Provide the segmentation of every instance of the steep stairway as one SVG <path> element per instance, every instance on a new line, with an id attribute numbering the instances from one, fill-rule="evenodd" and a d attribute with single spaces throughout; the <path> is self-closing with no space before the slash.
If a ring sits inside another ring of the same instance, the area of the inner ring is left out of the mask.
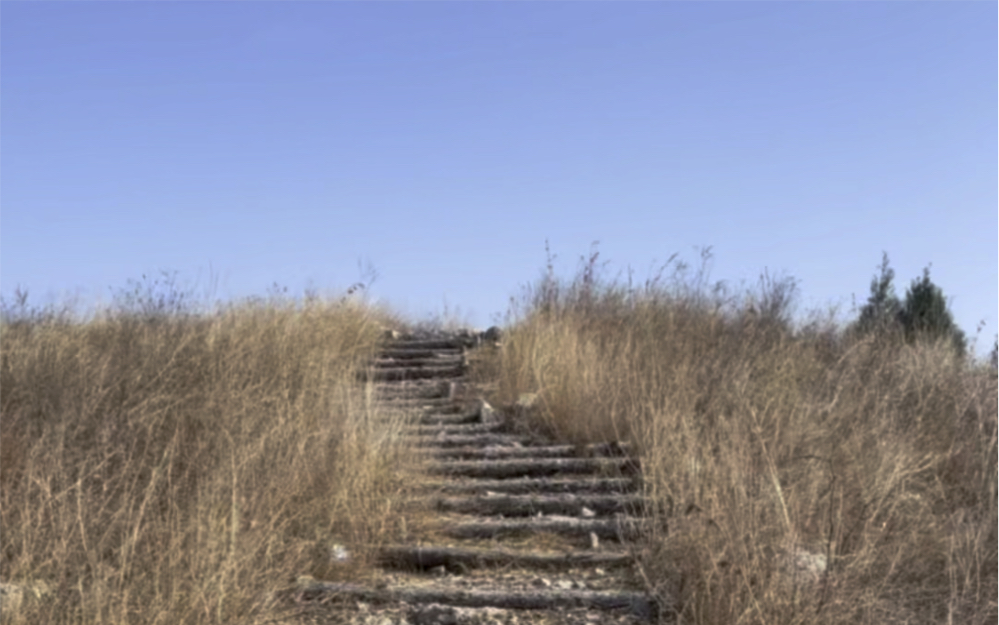
<path id="1" fill-rule="evenodd" d="M 645 623 L 658 621 L 658 607 L 647 595 L 629 549 L 629 540 L 640 534 L 644 506 L 638 490 L 639 467 L 625 444 L 611 443 L 581 447 L 554 444 L 524 431 L 479 398 L 467 379 L 468 355 L 483 338 L 469 334 L 395 338 L 387 342 L 369 373 L 384 410 L 405 412 L 408 438 L 427 458 L 425 477 L 418 488 L 423 508 L 432 500 L 433 528 L 380 551 L 381 579 L 375 584 L 315 583 L 299 592 L 299 601 L 317 601 L 359 609 L 350 620 L 327 621 L 396 625 L 522 624 Z"/>

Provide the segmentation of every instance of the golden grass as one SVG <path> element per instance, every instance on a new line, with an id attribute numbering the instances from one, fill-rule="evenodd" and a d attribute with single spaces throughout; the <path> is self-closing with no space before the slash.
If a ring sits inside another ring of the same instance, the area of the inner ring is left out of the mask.
<path id="1" fill-rule="evenodd" d="M 396 444 L 394 425 L 380 422 L 363 383 L 356 378 L 375 352 L 386 314 L 350 300 L 330 304 L 314 299 L 301 306 L 277 301 L 245 303 L 208 315 L 107 313 L 82 322 L 45 314 L 4 323 L 0 331 L 0 374 L 2 433 L 0 437 L 0 578 L 3 582 L 48 589 L 40 599 L 22 601 L 20 609 L 4 609 L 3 623 L 223 623 L 264 621 L 275 614 L 274 590 L 304 574 L 323 579 L 353 579 L 365 575 L 372 550 L 399 532 L 396 506 L 406 495 L 399 469 L 408 463 L 406 451 Z M 347 548 L 349 561 L 334 558 L 337 544 Z"/>
<path id="2" fill-rule="evenodd" d="M 569 284 L 547 278 L 533 288 L 504 338 L 499 361 L 500 381 L 497 402 L 511 404 L 523 393 L 539 393 L 531 419 L 558 438 L 579 443 L 612 439 L 630 439 L 640 451 L 646 491 L 659 517 L 644 541 L 639 561 L 648 586 L 678 608 L 680 623 L 994 623 L 997 617 L 997 376 L 993 369 L 958 358 L 947 343 L 905 343 L 892 336 L 855 336 L 821 320 L 796 328 L 788 316 L 794 283 L 767 278 L 758 290 L 734 295 L 680 272 L 672 281 L 653 280 L 640 289 L 598 283 L 592 262 Z M 790 564 L 798 556 L 828 562 L 825 572 L 812 572 Z"/>

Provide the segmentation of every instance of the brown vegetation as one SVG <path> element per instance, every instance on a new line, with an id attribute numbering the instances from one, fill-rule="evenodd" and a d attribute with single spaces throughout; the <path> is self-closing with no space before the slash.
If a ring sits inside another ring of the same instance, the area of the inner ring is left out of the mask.
<path id="1" fill-rule="evenodd" d="M 57 314 L 37 314 L 6 321 L 2 325 L 0 499 L 2 526 L 0 578 L 28 591 L 19 610 L 5 605 L 4 623 L 251 623 L 273 615 L 272 597 L 280 585 L 303 575 L 336 581 L 362 578 L 377 546 L 394 530 L 403 482 L 398 471 L 406 456 L 394 444 L 392 423 L 376 422 L 371 399 L 356 373 L 370 363 L 386 314 L 352 301 L 326 303 L 313 299 L 303 305 L 274 300 L 241 304 L 210 315 L 190 315 L 161 308 L 104 313 L 82 323 Z M 337 559 L 337 544 L 346 548 L 350 560 Z"/>
<path id="2" fill-rule="evenodd" d="M 639 450 L 647 494 L 659 518 L 638 557 L 648 586 L 677 610 L 680 623 L 994 623 L 997 616 L 997 375 L 993 368 L 961 358 L 947 341 L 909 343 L 889 334 L 858 335 L 821 319 L 797 325 L 789 316 L 795 283 L 766 277 L 758 288 L 735 294 L 679 267 L 671 278 L 656 277 L 639 289 L 598 280 L 595 254 L 569 284 L 549 276 L 531 288 L 505 337 L 497 363 L 500 379 L 497 402 L 510 405 L 525 393 L 538 393 L 528 417 L 559 439 L 576 443 L 629 439 Z"/>

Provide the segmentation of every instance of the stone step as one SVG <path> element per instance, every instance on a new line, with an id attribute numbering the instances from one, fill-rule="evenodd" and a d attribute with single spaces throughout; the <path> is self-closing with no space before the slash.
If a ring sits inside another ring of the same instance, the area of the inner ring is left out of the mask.
<path id="1" fill-rule="evenodd" d="M 476 517 L 469 521 L 457 521 L 443 527 L 441 532 L 453 538 L 470 539 L 495 539 L 512 535 L 535 534 L 546 533 L 585 538 L 595 535 L 601 539 L 616 540 L 636 538 L 640 535 L 641 524 L 638 519 L 621 515 L 614 518 L 581 518 L 557 515 L 517 518 L 496 518 Z"/>
<path id="2" fill-rule="evenodd" d="M 339 600 L 348 600 L 379 604 L 402 603 L 414 605 L 440 604 L 441 612 L 446 612 L 446 606 L 473 607 L 486 607 L 515 610 L 555 610 L 577 608 L 590 608 L 605 611 L 624 611 L 645 619 L 654 619 L 658 613 L 657 604 L 643 592 L 624 590 L 562 590 L 548 589 L 511 591 L 488 589 L 470 589 L 448 585 L 421 584 L 390 586 L 372 588 L 358 584 L 310 581 L 284 593 L 299 603 L 314 601 L 332 605 Z M 435 615 L 428 614 L 426 619 L 420 617 L 421 622 L 456 622 L 452 620 L 438 620 Z"/>
<path id="3" fill-rule="evenodd" d="M 464 365 L 464 358 L 461 354 L 455 357 L 442 357 L 418 359 L 407 359 L 379 358 L 374 361 L 374 366 L 381 369 L 410 367 L 414 368 L 433 367 Z"/>
<path id="4" fill-rule="evenodd" d="M 414 402 L 380 402 L 380 405 L 386 410 L 398 412 L 405 412 L 423 414 L 456 415 L 460 415 L 464 418 L 459 423 L 475 423 L 480 421 L 477 415 L 469 414 L 465 408 L 460 405 L 450 402 L 432 402 L 416 401 Z"/>
<path id="5" fill-rule="evenodd" d="M 437 474 L 483 478 L 502 479 L 530 476 L 536 477 L 572 473 L 596 473 L 630 475 L 637 473 L 637 461 L 629 458 L 528 458 L 524 459 L 462 461 L 441 461 L 427 468 L 430 473 Z"/>
<path id="6" fill-rule="evenodd" d="M 458 348 L 425 349 L 417 348 L 404 348 L 394 347 L 381 350 L 378 355 L 381 358 L 389 358 L 401 360 L 418 359 L 427 359 L 441 357 L 461 357 L 464 353 L 464 349 Z"/>
<path id="7" fill-rule="evenodd" d="M 467 413 L 461 410 L 460 406 L 437 408 L 421 414 L 415 422 L 424 425 L 457 425 L 473 423 L 477 423 L 480 418 L 476 415 Z"/>
<path id="8" fill-rule="evenodd" d="M 639 487 L 635 478 L 611 478 L 565 477 L 556 479 L 521 478 L 496 480 L 476 479 L 427 482 L 422 486 L 427 492 L 448 493 L 452 494 L 467 493 L 547 494 L 554 493 L 604 493 L 633 492 Z"/>
<path id="9" fill-rule="evenodd" d="M 403 367 L 392 369 L 373 369 L 358 373 L 361 379 L 376 381 L 407 380 L 420 380 L 429 379 L 442 380 L 464 376 L 465 366 L 437 366 L 435 367 Z"/>
<path id="10" fill-rule="evenodd" d="M 475 446 L 524 444 L 532 441 L 531 437 L 521 435 L 485 433 L 472 435 L 453 435 L 444 437 L 438 436 L 410 436 L 406 437 L 411 444 L 420 447 L 460 447 Z"/>
<path id="11" fill-rule="evenodd" d="M 462 447 L 438 449 L 430 452 L 435 458 L 446 459 L 486 459 L 532 457 L 540 458 L 551 457 L 570 457 L 619 456 L 628 448 L 614 444 L 600 444 L 581 447 L 570 445 L 538 446 L 509 446 Z"/>
<path id="12" fill-rule="evenodd" d="M 426 436 L 445 437 L 457 435 L 458 436 L 466 436 L 478 434 L 493 433 L 499 432 L 502 428 L 502 424 L 488 424 L 471 422 L 469 423 L 439 426 L 423 425 L 417 425 L 406 427 L 405 434 L 413 436 Z"/>
<path id="13" fill-rule="evenodd" d="M 382 383 L 373 383 L 374 396 L 380 399 L 392 400 L 441 399 L 447 399 L 450 395 L 451 381 L 441 381 L 408 380 Z"/>
<path id="14" fill-rule="evenodd" d="M 438 509 L 446 512 L 482 515 L 502 515 L 508 517 L 535 516 L 539 514 L 584 517 L 610 516 L 616 514 L 630 514 L 639 515 L 643 513 L 643 498 L 633 494 L 608 494 L 602 495 L 569 493 L 553 494 L 509 495 L 493 493 L 477 496 L 439 498 L 436 503 Z"/>
<path id="15" fill-rule="evenodd" d="M 469 342 L 465 339 L 453 338 L 437 338 L 419 339 L 421 338 L 407 339 L 398 339 L 385 343 L 383 350 L 464 350 Z"/>
<path id="16" fill-rule="evenodd" d="M 427 406 L 438 407 L 454 405 L 458 402 L 453 401 L 446 395 L 434 396 L 429 391 L 426 395 L 412 394 L 406 393 L 374 395 L 374 400 L 384 405 L 406 407 L 416 407 Z"/>
<path id="17" fill-rule="evenodd" d="M 386 547 L 379 551 L 377 558 L 379 565 L 388 568 L 423 571 L 443 566 L 447 572 L 459 573 L 471 569 L 505 567 L 515 567 L 550 570 L 583 567 L 617 567 L 631 565 L 634 560 L 630 553 L 581 550 L 569 553 L 528 552 L 511 550 L 452 547 L 399 545 Z"/>

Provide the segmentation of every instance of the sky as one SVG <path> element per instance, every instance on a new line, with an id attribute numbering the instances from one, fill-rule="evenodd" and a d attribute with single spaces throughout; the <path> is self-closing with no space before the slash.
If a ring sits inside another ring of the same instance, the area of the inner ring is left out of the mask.
<path id="1" fill-rule="evenodd" d="M 102 303 L 131 280 L 168 271 L 189 286 L 223 301 L 266 294 L 275 283 L 292 291 L 337 292 L 377 274 L 368 295 L 415 319 L 448 314 L 480 328 L 502 321 L 511 300 L 544 272 L 548 244 L 560 275 L 570 276 L 595 243 L 610 276 L 632 269 L 639 280 L 674 254 L 696 265 L 700 249 L 712 248 L 711 277 L 734 285 L 755 283 L 764 271 L 797 279 L 801 310 L 836 308 L 847 321 L 866 298 L 884 251 L 890 258 L 900 296 L 926 266 L 949 300 L 957 323 L 972 337 L 984 320 L 978 350 L 987 352 L 997 331 L 999 144 L 997 122 L 997 3 L 991 2 L 806 3 L 802 2 L 518 3 L 424 2 L 7 2 L 0 3 L 0 289 L 7 302 L 20 287 L 36 305 L 67 299 Z"/>

